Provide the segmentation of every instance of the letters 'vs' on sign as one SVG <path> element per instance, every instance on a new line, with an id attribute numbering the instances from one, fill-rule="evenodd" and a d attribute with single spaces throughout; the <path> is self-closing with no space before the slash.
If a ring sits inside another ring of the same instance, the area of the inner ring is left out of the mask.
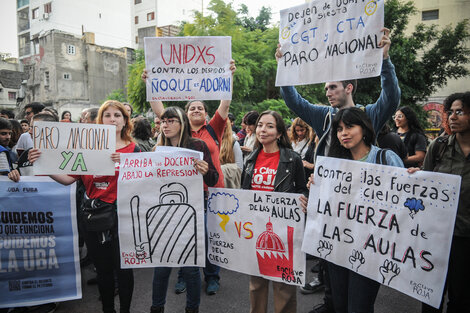
<path id="1" fill-rule="evenodd" d="M 384 0 L 378 0 L 353 1 L 343 0 L 311 1 L 310 2 L 281 11 L 279 40 L 283 56 L 278 63 L 276 86 L 286 86 L 311 84 L 334 81 L 372 77 L 380 75 L 382 63 L 382 49 L 378 46 L 382 36 L 380 32 L 384 24 Z"/>

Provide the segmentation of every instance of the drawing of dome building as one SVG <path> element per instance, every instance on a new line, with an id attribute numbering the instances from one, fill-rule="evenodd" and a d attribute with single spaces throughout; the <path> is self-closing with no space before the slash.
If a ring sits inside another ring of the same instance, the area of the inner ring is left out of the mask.
<path id="1" fill-rule="evenodd" d="M 256 244 L 256 252 L 260 274 L 273 277 L 281 277 L 283 272 L 278 270 L 278 267 L 293 269 L 293 236 L 294 228 L 289 226 L 287 227 L 288 257 L 286 257 L 286 251 L 285 246 L 282 240 L 274 231 L 272 223 L 271 224 L 270 219 L 266 225 L 266 230 L 258 236 Z"/>

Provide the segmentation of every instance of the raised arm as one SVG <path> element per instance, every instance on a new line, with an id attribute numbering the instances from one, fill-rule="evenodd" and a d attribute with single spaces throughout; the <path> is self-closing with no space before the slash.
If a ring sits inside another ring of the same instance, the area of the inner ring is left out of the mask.
<path id="1" fill-rule="evenodd" d="M 149 102 L 154 113 L 160 118 L 160 117 L 163 113 L 164 109 L 164 106 L 162 101 L 149 101 Z M 146 84 L 146 81 L 148 77 L 148 73 L 146 69 L 144 69 L 142 75 L 141 74 L 141 78 Z"/>
<path id="2" fill-rule="evenodd" d="M 391 117 L 398 107 L 400 103 L 401 91 L 398 84 L 398 80 L 396 75 L 395 68 L 390 59 L 388 54 L 391 43 L 390 37 L 389 39 L 390 29 L 384 28 L 381 30 L 384 34 L 379 44 L 383 49 L 383 58 L 381 76 L 381 86 L 382 88 L 381 93 L 376 103 L 367 106 L 366 111 L 373 122 L 374 130 L 378 133 L 387 120 L 391 118 Z"/>
<path id="3" fill-rule="evenodd" d="M 227 119 L 230 107 L 231 101 L 232 100 L 221 100 L 220 104 L 218 108 L 218 111 L 221 117 L 225 120 Z M 232 75 L 232 83 L 233 81 L 233 77 L 236 70 L 235 61 L 232 59 L 230 62 L 230 68 Z"/>

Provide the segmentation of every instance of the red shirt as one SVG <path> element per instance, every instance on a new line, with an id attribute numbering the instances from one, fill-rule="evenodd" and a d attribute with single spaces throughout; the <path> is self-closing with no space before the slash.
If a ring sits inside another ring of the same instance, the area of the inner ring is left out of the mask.
<path id="1" fill-rule="evenodd" d="M 257 157 L 251 183 L 251 190 L 270 191 L 274 191 L 274 182 L 277 171 L 280 159 L 280 150 L 276 152 L 272 153 L 266 153 L 261 149 Z"/>
<path id="2" fill-rule="evenodd" d="M 70 176 L 81 179 L 86 189 L 86 193 L 89 198 L 98 199 L 108 203 L 114 203 L 117 198 L 117 183 L 119 175 L 119 164 L 116 167 L 115 176 L 82 175 L 70 175 Z M 125 147 L 117 150 L 116 152 L 125 153 L 133 153 L 135 148 L 136 144 L 132 142 Z"/>
<path id="3" fill-rule="evenodd" d="M 218 188 L 224 188 L 224 179 L 219 158 L 219 148 L 210 134 L 206 127 L 206 123 L 197 131 L 192 131 L 192 138 L 198 138 L 204 141 L 208 147 L 214 165 L 219 175 L 219 178 L 216 185 L 213 187 Z M 214 130 L 220 145 L 222 138 L 226 123 L 226 120 L 223 119 L 217 111 L 209 123 Z M 204 190 L 208 191 L 207 190 L 207 186 L 204 182 Z"/>

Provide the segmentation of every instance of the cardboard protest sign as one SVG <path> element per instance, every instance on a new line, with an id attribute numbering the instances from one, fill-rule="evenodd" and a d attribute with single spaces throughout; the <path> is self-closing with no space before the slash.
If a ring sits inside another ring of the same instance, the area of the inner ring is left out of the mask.
<path id="1" fill-rule="evenodd" d="M 334 158 L 318 157 L 315 167 L 315 184 L 310 187 L 306 228 L 302 248 L 307 253 L 320 257 L 384 284 L 435 307 L 439 306 L 446 276 L 448 261 L 460 190 L 460 176 L 420 171 L 410 175 L 402 168 L 367 163 Z"/>
<path id="2" fill-rule="evenodd" d="M 64 186 L 47 177 L 21 177 L 20 182 L 16 183 L 5 177 L 0 177 L 0 307 L 16 307 L 36 305 L 44 303 L 77 299 L 81 298 L 81 284 L 79 260 L 77 228 L 76 227 L 75 184 Z"/>
<path id="3" fill-rule="evenodd" d="M 283 56 L 278 63 L 276 82 L 276 86 L 286 86 L 312 84 L 333 81 L 338 81 L 371 77 L 380 75 L 382 64 L 382 50 L 379 45 L 382 35 L 379 31 L 383 28 L 384 8 L 384 0 L 357 1 L 335 0 L 317 0 L 287 9 L 281 11 L 279 40 Z"/>
<path id="4" fill-rule="evenodd" d="M 306 261 L 305 254 L 301 252 L 301 242 L 304 230 L 304 214 L 300 208 L 299 194 L 217 188 L 209 188 L 209 197 L 207 207 L 207 214 L 208 244 L 207 250 L 208 258 L 212 263 L 231 270 L 256 276 L 260 276 L 270 280 L 301 286 L 305 284 L 305 271 Z"/>
<path id="5" fill-rule="evenodd" d="M 204 215 L 203 182 L 202 175 L 195 170 L 193 163 L 195 159 L 201 159 L 201 153 L 193 150 L 178 148 L 170 149 L 166 148 L 155 152 L 121 154 L 120 173 L 118 183 L 118 207 L 119 233 L 122 268 L 130 268 L 164 266 L 174 267 L 187 266 L 197 266 L 204 267 L 205 260 L 204 253 Z"/>
<path id="6" fill-rule="evenodd" d="M 158 100 L 165 101 L 208 100 L 231 100 L 233 82 L 230 69 L 231 51 L 231 37 L 153 37 L 144 39 L 145 58 L 148 76 L 146 88 L 147 92 L 147 101 L 154 101 Z"/>
<path id="7" fill-rule="evenodd" d="M 116 139 L 115 126 L 111 125 L 93 124 L 48 122 L 39 121 L 34 123 L 33 130 L 33 146 L 41 151 L 41 157 L 35 162 L 33 167 L 35 175 L 69 174 L 82 175 L 109 175 L 111 176 L 115 174 L 115 164 L 111 159 L 111 154 L 115 152 Z"/>

